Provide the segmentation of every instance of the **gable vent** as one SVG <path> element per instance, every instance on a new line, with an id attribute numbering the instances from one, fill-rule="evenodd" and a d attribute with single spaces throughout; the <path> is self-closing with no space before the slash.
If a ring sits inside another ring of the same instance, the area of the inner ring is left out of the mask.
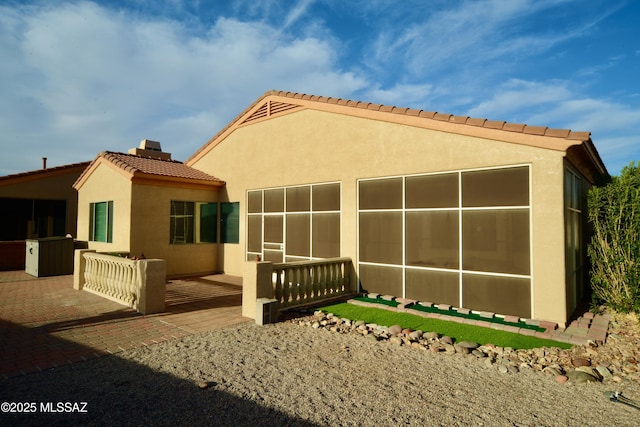
<path id="1" fill-rule="evenodd" d="M 301 108 L 301 106 L 293 104 L 273 101 L 268 101 L 264 104 L 242 122 L 242 124 L 259 119 L 265 118 L 286 112 L 292 110 Z"/>

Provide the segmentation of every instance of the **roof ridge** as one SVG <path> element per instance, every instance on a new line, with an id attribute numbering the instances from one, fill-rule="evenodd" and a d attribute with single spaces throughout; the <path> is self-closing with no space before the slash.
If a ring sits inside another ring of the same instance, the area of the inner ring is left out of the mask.
<path id="1" fill-rule="evenodd" d="M 63 165 L 56 166 L 52 167 L 48 167 L 45 169 L 39 169 L 28 171 L 21 172 L 0 176 L 0 180 L 11 179 L 23 177 L 37 174 L 50 172 L 61 171 L 66 169 L 70 169 L 83 166 L 86 167 L 92 162 L 90 161 L 83 161 L 85 162 L 80 162 Z"/>
<path id="2" fill-rule="evenodd" d="M 337 98 L 320 96 L 300 93 L 274 90 L 268 90 L 257 102 L 268 96 L 279 96 L 294 99 L 301 99 L 311 101 L 342 105 L 351 107 L 411 116 L 466 125 L 527 134 L 585 141 L 590 139 L 592 132 L 584 131 L 573 131 L 569 129 L 555 128 L 492 120 L 485 118 L 475 118 L 467 116 L 461 116 L 445 113 L 441 113 L 403 107 L 390 106 L 381 104 Z"/>
<path id="3" fill-rule="evenodd" d="M 157 161 L 167 162 L 180 164 L 184 164 L 184 162 L 178 160 L 172 159 L 164 159 L 148 156 L 139 155 L 135 154 L 119 152 L 109 151 L 110 150 L 106 150 L 102 152 L 101 151 L 100 155 L 104 154 L 119 155 L 135 158 Z"/>

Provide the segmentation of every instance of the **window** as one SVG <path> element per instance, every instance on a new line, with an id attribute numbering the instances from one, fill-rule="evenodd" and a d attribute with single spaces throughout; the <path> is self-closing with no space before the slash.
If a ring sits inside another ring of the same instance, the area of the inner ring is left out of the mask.
<path id="1" fill-rule="evenodd" d="M 510 166 L 508 167 L 359 180 L 358 184 L 359 256 L 359 276 L 363 289 L 412 299 L 529 317 L 531 308 L 530 211 L 529 166 Z"/>
<path id="2" fill-rule="evenodd" d="M 266 261 L 278 262 L 337 257 L 340 256 L 340 233 L 341 187 L 339 183 L 324 183 L 318 184 L 295 186 L 247 191 L 247 260 L 252 260 L 259 256 Z"/>
<path id="3" fill-rule="evenodd" d="M 576 173 L 567 168 L 565 171 L 565 247 L 566 277 L 568 292 L 568 311 L 572 312 L 575 308 L 583 296 L 583 271 L 584 257 L 582 247 L 582 222 L 583 194 L 582 181 Z"/>
<path id="4" fill-rule="evenodd" d="M 89 241 L 112 243 L 113 227 L 113 201 L 104 202 L 90 203 L 90 228 Z"/>
<path id="5" fill-rule="evenodd" d="M 194 227 L 195 223 L 194 212 L 194 202 L 180 201 L 171 201 L 170 224 L 170 244 L 179 244 L 194 243 Z"/>
<path id="6" fill-rule="evenodd" d="M 170 244 L 211 243 L 217 243 L 218 211 L 218 203 L 183 201 L 171 201 L 170 216 Z"/>
<path id="7" fill-rule="evenodd" d="M 221 218 L 220 222 L 221 230 L 221 243 L 239 243 L 239 205 L 238 201 L 233 203 L 221 203 Z"/>

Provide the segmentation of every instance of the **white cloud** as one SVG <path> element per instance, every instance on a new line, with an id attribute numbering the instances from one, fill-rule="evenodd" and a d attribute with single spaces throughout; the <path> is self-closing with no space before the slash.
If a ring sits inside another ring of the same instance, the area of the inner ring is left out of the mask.
<path id="1" fill-rule="evenodd" d="M 420 108 L 423 104 L 424 100 L 432 93 L 432 84 L 403 84 L 399 83 L 388 89 L 377 88 L 367 89 L 364 92 L 366 98 L 363 100 L 389 105 L 403 107 L 409 107 Z"/>
<path id="2" fill-rule="evenodd" d="M 263 22 L 242 22 L 236 19 L 221 17 L 203 34 L 196 34 L 184 24 L 176 21 L 147 18 L 122 10 L 116 11 L 87 2 L 48 6 L 32 6 L 13 9 L 4 6 L 0 10 L 0 51 L 5 65 L 0 65 L 0 86 L 3 96 L 0 100 L 0 130 L 3 134 L 2 151 L 26 150 L 25 157 L 49 156 L 51 165 L 88 160 L 104 149 L 123 151 L 145 138 L 157 139 L 178 158 L 185 159 L 256 98 L 269 89 L 281 89 L 345 97 L 366 85 L 366 81 L 352 71 L 339 69 L 336 42 L 311 36 L 295 37 Z M 20 163 L 0 155 L 0 175 L 22 171 Z M 308 5 L 301 1 L 299 9 L 291 12 L 289 24 L 300 17 Z M 31 123 L 27 132 L 23 124 L 27 121 Z"/>
<path id="3" fill-rule="evenodd" d="M 570 91 L 566 88 L 566 83 L 560 82 L 533 82 L 515 79 L 511 79 L 499 88 L 497 88 L 493 97 L 480 103 L 468 111 L 469 116 L 480 117 L 492 119 L 507 118 L 524 109 L 529 109 L 540 106 L 546 106 L 564 101 L 570 97 Z"/>
<path id="4" fill-rule="evenodd" d="M 514 0 L 507 2 L 496 0 L 458 2 L 448 9 L 431 8 L 422 21 L 414 22 L 408 26 L 398 25 L 385 27 L 374 46 L 372 56 L 377 63 L 390 63 L 400 57 L 408 66 L 410 73 L 417 74 L 443 69 L 454 64 L 458 67 L 468 67 L 479 63 L 489 64 L 500 58 L 509 56 L 534 55 L 569 37 L 567 30 L 557 29 L 546 34 L 538 33 L 534 36 L 521 32 L 522 18 L 533 15 L 559 2 L 553 1 Z"/>
<path id="5" fill-rule="evenodd" d="M 468 111 L 471 116 L 519 122 L 533 125 L 566 128 L 576 131 L 588 131 L 592 133 L 592 138 L 610 173 L 617 174 L 623 166 L 634 160 L 640 160 L 640 135 L 637 131 L 640 120 L 640 107 L 620 103 L 607 99 L 586 97 L 573 88 L 570 82 L 557 80 L 545 82 L 535 82 L 520 80 L 512 80 L 495 89 L 494 97 L 480 103 Z"/>

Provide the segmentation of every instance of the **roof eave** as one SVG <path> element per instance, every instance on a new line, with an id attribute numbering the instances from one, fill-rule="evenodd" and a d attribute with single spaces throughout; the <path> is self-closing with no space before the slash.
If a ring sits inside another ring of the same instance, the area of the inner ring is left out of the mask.
<path id="1" fill-rule="evenodd" d="M 400 124 L 438 131 L 525 145 L 565 152 L 571 147 L 590 141 L 590 132 L 574 132 L 568 129 L 557 129 L 461 116 L 376 104 L 288 92 L 267 91 L 186 160 L 185 164 L 191 166 L 208 153 L 239 127 L 252 124 L 269 118 L 243 124 L 243 122 L 264 104 L 267 100 L 285 103 L 294 103 L 305 108 Z"/>

